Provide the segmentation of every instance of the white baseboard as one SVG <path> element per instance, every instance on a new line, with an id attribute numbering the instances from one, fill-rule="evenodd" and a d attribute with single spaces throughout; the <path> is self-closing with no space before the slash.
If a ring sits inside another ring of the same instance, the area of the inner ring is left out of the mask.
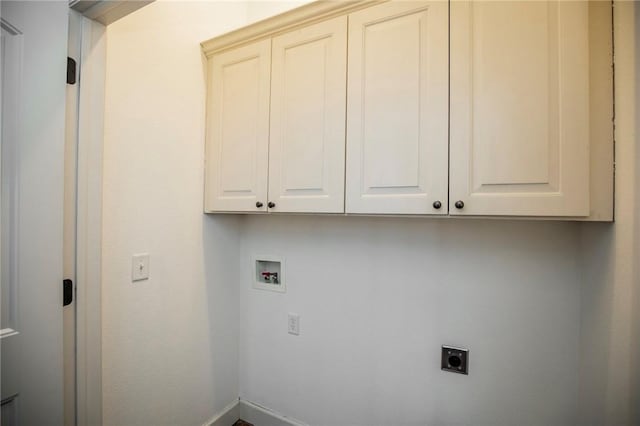
<path id="1" fill-rule="evenodd" d="M 308 425 L 295 419 L 286 416 L 247 400 L 240 399 L 239 404 L 239 413 L 241 419 L 254 425 L 255 426 L 308 426 Z"/>
<path id="2" fill-rule="evenodd" d="M 230 404 L 204 424 L 203 426 L 232 426 L 237 420 L 241 419 L 256 426 L 310 426 L 300 421 L 283 415 L 260 405 L 246 400 L 240 399 Z"/>
<path id="3" fill-rule="evenodd" d="M 240 417 L 240 404 L 239 400 L 236 400 L 214 416 L 202 426 L 232 426 Z"/>

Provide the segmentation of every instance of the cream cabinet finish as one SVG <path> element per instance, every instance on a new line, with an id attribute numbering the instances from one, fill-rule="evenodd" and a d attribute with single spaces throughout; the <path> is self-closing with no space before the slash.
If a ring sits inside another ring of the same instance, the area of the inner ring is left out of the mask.
<path id="1" fill-rule="evenodd" d="M 358 11 L 349 16 L 349 58 L 347 116 L 347 154 L 346 213 L 402 214 L 447 214 L 448 166 L 448 3 L 439 1 L 421 2 L 391 2 Z M 441 209 L 433 208 L 434 202 L 440 202 Z"/>
<path id="2" fill-rule="evenodd" d="M 209 82 L 206 159 L 205 211 L 210 212 L 222 211 L 251 212 L 267 210 L 267 176 L 268 164 L 271 40 L 263 40 L 239 48 L 213 55 L 209 60 L 208 78 Z"/>
<path id="3" fill-rule="evenodd" d="M 337 18 L 274 37 L 272 43 L 271 119 L 269 151 L 269 201 L 276 205 L 271 210 L 276 212 L 344 213 L 345 112 L 347 41 L 347 16 Z"/>
<path id="4" fill-rule="evenodd" d="M 613 221 L 613 174 L 611 5 L 605 2 L 573 1 L 410 1 L 358 0 L 346 2 L 317 1 L 202 43 L 208 62 L 207 130 L 205 212 L 277 212 L 518 217 Z"/>
<path id="5" fill-rule="evenodd" d="M 589 210 L 589 11 L 587 1 L 527 1 L 505 2 L 483 1 L 451 1 L 451 12 L 450 214 L 525 216 L 588 216 Z M 463 209 L 454 208 L 455 201 L 463 201 Z"/>

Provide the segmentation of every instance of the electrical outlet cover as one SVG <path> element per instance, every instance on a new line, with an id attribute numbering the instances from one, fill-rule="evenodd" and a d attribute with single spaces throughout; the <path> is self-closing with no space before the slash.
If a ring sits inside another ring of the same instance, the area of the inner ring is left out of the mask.
<path id="1" fill-rule="evenodd" d="M 469 350 L 450 346 L 442 346 L 441 357 L 441 368 L 443 371 L 452 372 L 460 374 L 468 375 L 469 365 Z"/>
<path id="2" fill-rule="evenodd" d="M 294 335 L 299 335 L 300 333 L 300 316 L 297 314 L 293 313 L 289 313 L 288 316 L 288 333 Z"/>

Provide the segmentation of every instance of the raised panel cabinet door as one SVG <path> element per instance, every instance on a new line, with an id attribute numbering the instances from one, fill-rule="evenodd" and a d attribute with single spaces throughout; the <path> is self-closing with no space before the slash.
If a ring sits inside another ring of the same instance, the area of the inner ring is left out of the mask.
<path id="1" fill-rule="evenodd" d="M 272 72 L 271 117 L 269 160 L 269 201 L 275 206 L 269 210 L 275 212 L 344 213 L 345 103 L 346 91 L 347 17 L 343 16 L 275 37 L 272 43 Z"/>
<path id="2" fill-rule="evenodd" d="M 205 211 L 257 212 L 266 211 L 267 199 L 268 150 L 269 138 L 269 103 L 270 81 L 271 40 L 265 40 L 214 55 L 209 59 L 208 76 L 209 89 L 207 110 Z"/>
<path id="3" fill-rule="evenodd" d="M 450 213 L 459 215 L 554 216 L 585 216 L 589 214 L 589 66 L 588 1 L 521 1 L 505 2 L 483 1 L 451 1 L 451 16 Z"/>
<path id="4" fill-rule="evenodd" d="M 448 199 L 448 2 L 428 2 L 391 2 L 369 8 L 349 15 L 349 45 L 348 62 L 346 213 L 399 214 L 447 214 Z"/>

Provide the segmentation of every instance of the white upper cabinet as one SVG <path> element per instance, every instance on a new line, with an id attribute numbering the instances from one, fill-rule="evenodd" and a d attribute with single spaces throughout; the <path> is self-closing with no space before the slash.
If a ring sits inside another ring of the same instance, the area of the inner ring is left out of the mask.
<path id="1" fill-rule="evenodd" d="M 439 1 L 421 2 L 391 2 L 361 10 L 349 16 L 347 123 L 347 154 L 346 213 L 408 214 L 447 214 L 448 164 L 448 3 Z"/>
<path id="2" fill-rule="evenodd" d="M 347 16 L 342 16 L 275 37 L 272 43 L 271 116 L 269 155 L 269 193 L 270 211 L 280 212 L 344 213 L 345 116 L 347 41 Z"/>
<path id="3" fill-rule="evenodd" d="M 206 159 L 205 212 L 232 211 L 242 212 L 266 211 L 269 128 L 269 106 L 271 51 L 271 40 L 263 40 L 243 47 L 213 55 L 209 60 L 208 78 L 209 82 Z"/>
<path id="4" fill-rule="evenodd" d="M 587 1 L 481 1 L 475 2 L 451 1 L 450 209 L 451 214 L 525 216 L 585 216 L 589 214 L 589 11 Z"/>
<path id="5" fill-rule="evenodd" d="M 557 218 L 602 221 L 613 220 L 613 173 L 611 4 L 584 0 L 474 1 L 317 1 L 202 43 L 208 62 L 205 212 L 337 213 L 403 215 L 449 215 Z"/>

